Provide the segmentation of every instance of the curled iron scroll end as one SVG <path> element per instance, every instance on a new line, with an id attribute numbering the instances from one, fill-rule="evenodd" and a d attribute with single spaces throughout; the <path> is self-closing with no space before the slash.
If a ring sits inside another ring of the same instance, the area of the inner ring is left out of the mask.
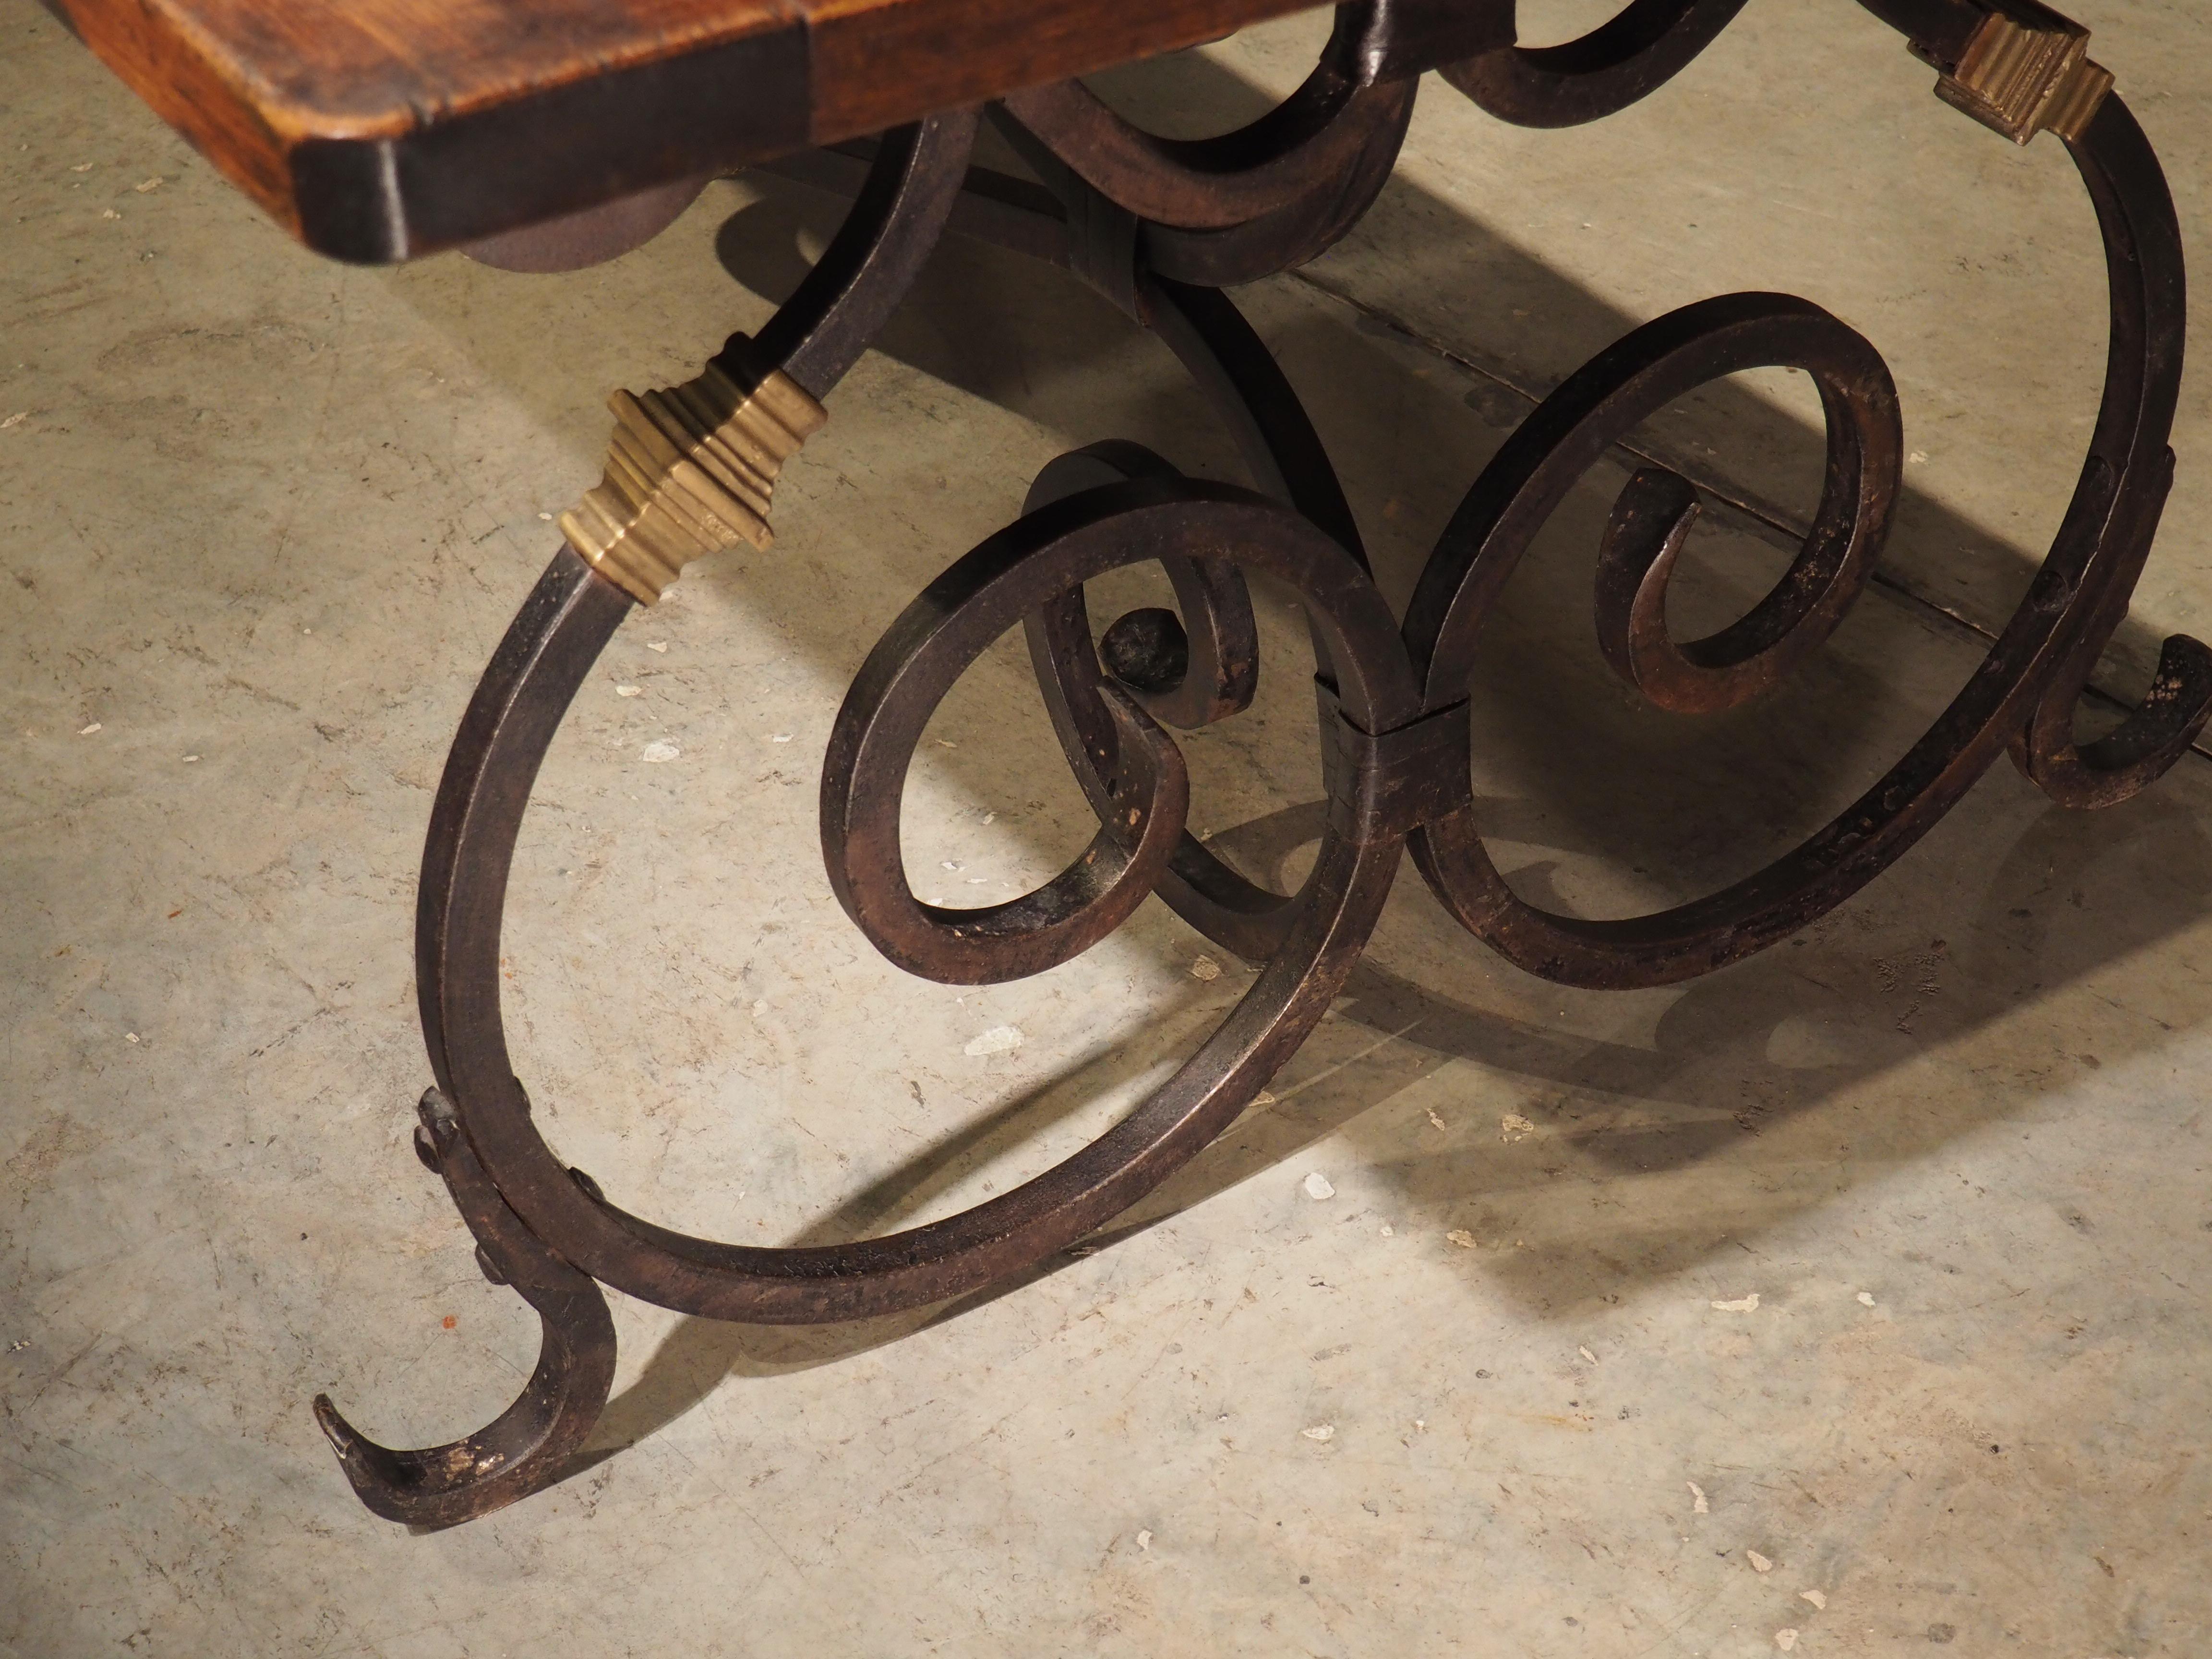
<path id="1" fill-rule="evenodd" d="M 2212 715 L 2212 648 L 2191 636 L 2176 635 L 2165 639 L 2153 684 L 2141 703 L 2113 730 L 2102 738 L 2077 746 L 2070 736 L 2075 695 L 2051 697 L 2013 743 L 2010 751 L 2016 766 L 2057 805 L 2078 809 L 2095 809 L 2124 803 L 2155 782 L 2190 750 Z"/>
<path id="2" fill-rule="evenodd" d="M 564 1478 L 606 1401 L 613 1380 L 617 1340 L 605 1297 L 595 1282 L 559 1258 L 532 1236 L 499 1196 L 463 1133 L 451 1103 L 434 1088 L 422 1097 L 417 1150 L 437 1169 L 477 1240 L 477 1258 L 488 1280 L 513 1286 L 540 1316 L 543 1333 L 538 1363 L 519 1399 L 488 1426 L 458 1441 L 423 1449 L 390 1449 L 368 1438 L 347 1420 L 326 1394 L 314 1398 L 313 1414 L 364 1506 L 383 1518 L 425 1528 L 447 1527 L 498 1510 Z"/>
<path id="3" fill-rule="evenodd" d="M 1596 578 L 1595 617 L 1601 651 L 1619 677 L 1662 707 L 1681 712 L 1700 712 L 1707 704 L 1695 698 L 1670 695 L 1677 690 L 1655 665 L 1655 659 L 1670 667 L 1676 656 L 1666 635 L 1666 589 L 1684 545 L 1700 514 L 1695 487 L 1668 468 L 1651 466 L 1637 471 L 1615 504 L 1601 546 Z"/>
<path id="4" fill-rule="evenodd" d="M 2130 595 L 2156 538 L 2174 477 L 2175 456 L 2168 446 L 2142 471 L 2119 474 L 2093 455 L 2087 478 L 2099 487 L 2112 562 L 2100 582 L 2094 574 L 2067 595 L 2087 607 L 2085 622 L 2057 671 L 2008 744 L 2016 768 L 2059 806 L 2090 810 L 2125 802 L 2158 781 L 2194 744 L 2212 714 L 2212 648 L 2185 635 L 2165 639 L 2152 684 L 2141 702 L 2115 728 L 2094 741 L 2076 744 L 2075 714 L 2105 649 L 2124 617 Z"/>
<path id="5" fill-rule="evenodd" d="M 889 959 L 908 971 L 943 983 L 993 984 L 1038 973 L 1080 954 L 1121 926 L 1161 881 L 1185 835 L 1190 787 L 1182 754 L 1133 690 L 1091 676 L 1097 726 L 1075 739 L 1098 770 L 1100 830 L 1085 851 L 1052 881 L 1006 903 L 961 909 L 927 904 L 915 896 L 905 877 L 899 826 L 905 775 L 927 718 L 983 649 L 1006 631 L 1079 589 L 1082 556 L 1107 533 L 1068 514 L 1031 514 L 957 564 L 911 606 L 870 656 L 833 728 L 830 753 L 852 757 L 848 769 L 824 769 L 822 842 L 833 888 L 849 917 Z"/>

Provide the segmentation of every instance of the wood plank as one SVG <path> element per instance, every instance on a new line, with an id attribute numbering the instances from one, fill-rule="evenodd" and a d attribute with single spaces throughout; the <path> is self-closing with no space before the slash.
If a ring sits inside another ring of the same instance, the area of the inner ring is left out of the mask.
<path id="1" fill-rule="evenodd" d="M 805 145 L 846 138 L 1010 91 L 1195 43 L 1311 4 L 1309 0 L 47 0 L 96 54 L 258 204 L 314 248 L 367 263 L 402 259 L 582 210 L 659 184 L 731 169 Z"/>
<path id="2" fill-rule="evenodd" d="M 1310 8 L 1314 0 L 813 0 L 808 8 L 812 44 L 814 142 L 832 143 L 934 112 L 1219 38 L 1245 25 Z"/>

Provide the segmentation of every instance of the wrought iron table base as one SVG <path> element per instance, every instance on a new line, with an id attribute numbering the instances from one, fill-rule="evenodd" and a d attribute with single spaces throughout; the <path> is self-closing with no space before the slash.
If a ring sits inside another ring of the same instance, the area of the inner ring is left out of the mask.
<path id="1" fill-rule="evenodd" d="M 1469 792 L 1468 683 L 1482 624 L 1505 580 L 1571 486 L 1634 424 L 1698 385 L 1759 366 L 1803 369 L 1819 386 L 1828 430 L 1824 496 L 1794 563 L 1747 615 L 1708 638 L 1680 643 L 1666 631 L 1665 591 L 1698 502 L 1680 476 L 1646 467 L 1622 491 L 1599 550 L 1595 615 L 1607 660 L 1653 704 L 1695 714 L 1762 695 L 1826 638 L 1863 590 L 1889 529 L 1901 471 L 1899 400 L 1880 354 L 1845 324 L 1802 299 L 1747 292 L 1698 302 L 1633 331 L 1545 399 L 1478 478 L 1437 544 L 1401 623 L 1377 592 L 1334 471 L 1297 397 L 1222 289 L 1311 258 L 1356 223 L 1388 179 L 1427 67 L 1506 120 L 1557 126 L 1611 113 L 1680 71 L 1735 15 L 1742 0 L 1640 0 L 1584 40 L 1529 52 L 1512 44 L 1510 9 L 1435 0 L 1345 4 L 1322 64 L 1284 106 L 1224 138 L 1170 143 L 1127 125 L 1076 82 L 1015 94 L 988 112 L 1046 186 L 969 168 L 977 113 L 955 112 L 884 137 L 868 158 L 824 151 L 783 168 L 856 194 L 847 223 L 804 285 L 756 339 L 739 336 L 686 386 L 617 399 L 607 477 L 562 523 L 568 537 L 495 653 L 460 726 L 434 808 L 418 901 L 417 994 L 434 1073 L 416 1144 L 477 1238 L 481 1269 L 529 1301 L 544 1323 L 542 1357 L 522 1396 L 490 1426 L 445 1447 L 394 1452 L 365 1439 L 323 1397 L 316 1412 L 362 1501 L 381 1516 L 435 1527 L 490 1512 L 563 1476 L 609 1395 L 616 1344 L 601 1284 L 696 1316 L 763 1323 L 843 1321 L 930 1303 L 1005 1277 L 1072 1244 L 1151 1190 L 1231 1123 L 1330 1006 L 1377 921 L 1403 850 L 1466 929 L 1529 972 L 1583 988 L 1651 987 L 1710 973 L 1797 932 L 1877 875 L 1943 815 L 2003 750 L 2057 803 L 2100 806 L 2140 791 L 2183 754 L 2212 710 L 2212 652 L 2189 638 L 2167 640 L 2153 691 L 2109 737 L 2076 746 L 2074 708 L 2143 566 L 2167 492 L 2185 319 L 2182 252 L 2169 193 L 2149 144 L 2071 24 L 2027 0 L 1864 0 L 1939 69 L 1943 99 L 2018 140 L 2057 131 L 2087 183 L 2107 250 L 2112 324 L 2105 398 L 2070 507 L 2032 588 L 1972 678 L 1917 743 L 1862 798 L 1793 852 L 1719 893 L 1650 916 L 1600 922 L 1546 911 L 1514 895 L 1486 854 Z M 1088 950 L 1155 892 L 1205 936 L 1263 967 L 1243 1000 L 1171 1077 L 1093 1144 L 1027 1183 L 946 1220 L 848 1245 L 767 1249 L 685 1237 L 623 1212 L 546 1146 L 508 1060 L 497 970 L 509 864 L 538 766 L 584 677 L 632 609 L 654 601 L 690 559 L 744 539 L 766 546 L 775 477 L 949 227 L 1065 265 L 1166 341 L 1227 423 L 1255 487 L 1198 481 L 1132 442 L 1102 442 L 1053 461 L 1034 483 L 1023 516 L 953 563 L 897 618 L 860 670 L 828 740 L 820 804 L 830 882 L 853 922 L 896 965 L 939 982 L 981 985 L 1036 974 Z M 993 640 L 1019 625 L 1062 748 L 1101 825 L 1085 852 L 1054 880 L 1006 904 L 946 910 L 912 894 L 899 855 L 905 772 L 933 710 Z M 1255 696 L 1258 642 L 1244 571 L 1263 571 L 1297 593 L 1312 629 L 1328 817 L 1313 871 L 1294 895 L 1255 886 L 1188 833 L 1188 777 L 1170 732 L 1233 718 Z M 1092 639 L 1084 584 L 1142 562 L 1163 567 L 1177 607 L 1132 611 Z"/>

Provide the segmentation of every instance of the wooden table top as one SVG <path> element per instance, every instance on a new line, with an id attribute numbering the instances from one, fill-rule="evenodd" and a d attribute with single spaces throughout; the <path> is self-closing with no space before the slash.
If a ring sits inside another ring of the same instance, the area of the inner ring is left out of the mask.
<path id="1" fill-rule="evenodd" d="M 349 260 L 398 260 L 575 211 L 653 186 L 744 165 L 811 143 L 832 143 L 991 97 L 1212 39 L 1245 24 L 1304 9 L 1314 0 L 46 0 L 113 70 L 219 167 L 311 246 Z"/>

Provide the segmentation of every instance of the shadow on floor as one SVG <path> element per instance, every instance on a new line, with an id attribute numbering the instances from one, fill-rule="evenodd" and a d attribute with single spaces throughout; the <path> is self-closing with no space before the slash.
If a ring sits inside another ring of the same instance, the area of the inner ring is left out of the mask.
<path id="1" fill-rule="evenodd" d="M 1537 1318 L 1557 1321 L 1701 1267 L 1793 1215 L 2025 1106 L 2038 1094 L 2172 1042 L 2177 1022 L 2127 1018 L 2098 1027 L 2075 1054 L 2022 1042 L 2017 1067 L 1954 1088 L 1886 1094 L 1869 1110 L 1863 1086 L 1990 1023 L 2021 1016 L 2050 986 L 2092 975 L 2212 911 L 2212 842 L 2190 807 L 2154 797 L 2093 818 L 2030 805 L 1990 877 L 1948 887 L 1943 905 L 1888 916 L 1855 907 L 1783 947 L 1666 997 L 1647 1042 L 1595 1040 L 1454 995 L 1433 939 L 1389 939 L 1353 973 L 1342 1001 L 1259 1105 L 1148 1198 L 1079 1246 L 983 1291 L 932 1308 L 827 1328 L 750 1328 L 684 1319 L 608 1411 L 580 1468 L 665 1427 L 731 1376 L 764 1377 L 837 1362 L 964 1315 L 1210 1200 L 1340 1133 L 1403 1198 L 1407 1216 L 1475 1238 L 1490 1279 Z M 791 1242 L 816 1243 L 898 1226 L 979 1156 L 1036 1133 L 1058 1108 L 1127 1075 L 1141 1050 L 1103 1054 L 940 1142 Z M 1426 1105 L 1379 1111 L 1454 1060 L 1515 1085 L 1537 1085 L 1540 1106 L 1519 1105 L 1545 1143 L 1535 1172 L 1493 1132 L 1499 1109 L 1460 1092 L 1440 1127 Z M 1246 829 L 1241 860 L 1256 871 L 1286 860 L 1317 828 L 1318 806 L 1302 806 Z M 1401 934 L 1451 930 L 1432 903 L 1400 900 Z M 1613 1194 L 1651 1176 L 1671 1176 L 1661 1206 L 1624 1205 Z M 2191 1025 L 2212 1014 L 2202 985 L 2175 988 Z M 1546 1220 L 1568 1205 L 1578 1218 L 1563 1229 Z"/>

